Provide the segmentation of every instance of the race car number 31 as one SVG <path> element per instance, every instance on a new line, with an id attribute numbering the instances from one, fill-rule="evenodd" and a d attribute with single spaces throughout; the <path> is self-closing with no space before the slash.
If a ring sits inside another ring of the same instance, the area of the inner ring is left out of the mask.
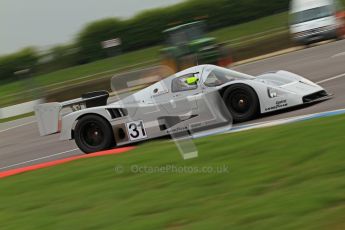
<path id="1" fill-rule="evenodd" d="M 127 129 L 128 133 L 129 136 L 131 141 L 133 141 L 142 139 L 147 138 L 147 136 L 142 119 L 141 121 L 135 121 L 127 123 L 126 124 Z"/>

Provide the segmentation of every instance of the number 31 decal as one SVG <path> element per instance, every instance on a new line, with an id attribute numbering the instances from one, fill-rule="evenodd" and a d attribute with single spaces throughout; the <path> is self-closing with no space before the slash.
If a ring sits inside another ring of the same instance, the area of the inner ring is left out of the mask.
<path id="1" fill-rule="evenodd" d="M 141 121 L 135 121 L 127 123 L 126 124 L 126 125 L 131 142 L 132 141 L 147 138 L 147 136 L 142 119 Z"/>

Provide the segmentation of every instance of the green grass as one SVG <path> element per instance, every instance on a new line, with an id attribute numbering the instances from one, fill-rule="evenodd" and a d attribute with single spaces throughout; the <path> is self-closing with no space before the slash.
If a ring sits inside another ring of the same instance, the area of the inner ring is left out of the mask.
<path id="1" fill-rule="evenodd" d="M 92 63 L 64 69 L 46 74 L 42 75 L 34 76 L 32 84 L 39 86 L 46 86 L 52 84 L 70 80 L 76 79 L 90 75 L 99 74 L 99 75 L 94 77 L 96 78 L 102 76 L 101 72 L 113 70 L 116 72 L 116 70 L 134 65 L 138 63 L 148 61 L 157 58 L 158 47 L 153 47 L 145 49 L 134 52 L 127 53 L 120 56 L 101 60 Z M 26 83 L 18 81 L 12 83 L 0 85 L 0 98 L 9 94 L 17 93 L 26 88 Z"/>
<path id="2" fill-rule="evenodd" d="M 301 229 L 305 230 L 330 229 L 345 229 L 345 157 L 344 153 L 345 125 L 345 115 L 293 124 L 199 139 L 195 143 L 199 151 L 199 158 L 186 161 L 182 160 L 174 144 L 166 141 L 149 142 L 130 152 L 122 155 L 80 160 L 63 165 L 27 173 L 0 180 L 0 217 L 1 229 L 149 229 L 272 229 Z M 170 165 L 178 167 L 215 167 L 225 165 L 230 166 L 230 173 L 215 174 L 169 173 L 134 173 L 129 169 L 135 165 L 146 167 L 158 167 Z M 124 167 L 124 173 L 118 173 L 113 169 L 119 166 Z"/>
<path id="3" fill-rule="evenodd" d="M 115 69 L 125 68 L 132 65 L 136 65 L 137 63 L 144 62 L 157 58 L 157 53 L 158 47 L 152 47 L 150 48 L 144 49 L 137 51 L 124 54 L 120 56 L 106 59 L 98 61 L 88 64 L 71 68 L 66 69 L 51 73 L 43 75 L 38 76 L 34 79 L 39 83 L 45 85 L 49 84 L 81 77 Z"/>
<path id="4" fill-rule="evenodd" d="M 254 34 L 262 33 L 263 32 L 281 28 L 283 29 L 288 27 L 288 14 L 286 13 L 282 13 L 262 18 L 257 20 L 242 24 L 234 26 L 221 29 L 215 31 L 210 33 L 210 35 L 216 37 L 219 41 L 223 42 L 237 39 L 245 37 L 249 37 Z"/>
<path id="5" fill-rule="evenodd" d="M 33 112 L 29 113 L 28 113 L 12 117 L 0 119 L 0 123 L 3 123 L 19 119 L 31 116 L 35 115 L 34 114 Z"/>
<path id="6" fill-rule="evenodd" d="M 115 73 L 120 69 L 148 61 L 155 60 L 159 61 L 159 52 L 160 46 L 156 46 L 124 54 L 117 57 L 105 59 L 88 64 L 69 68 L 42 75 L 35 76 L 32 81 L 31 85 L 38 87 L 43 86 L 47 86 L 66 81 L 76 80 L 78 82 L 84 80 L 79 78 L 91 75 L 96 75 L 89 78 L 90 79 L 94 79 L 106 75 L 110 76 Z M 234 39 L 237 39 L 258 33 L 286 26 L 287 22 L 287 12 L 267 17 L 250 22 L 225 28 L 210 33 L 210 35 L 216 37 L 218 41 L 222 42 Z M 22 102 L 28 95 L 23 96 L 23 92 L 33 87 L 27 87 L 27 82 L 14 82 L 12 83 L 0 85 L 0 104 L 7 105 L 14 103 Z M 105 71 L 111 71 L 110 73 L 102 74 Z M 152 63 L 148 63 L 144 65 L 152 65 Z"/>

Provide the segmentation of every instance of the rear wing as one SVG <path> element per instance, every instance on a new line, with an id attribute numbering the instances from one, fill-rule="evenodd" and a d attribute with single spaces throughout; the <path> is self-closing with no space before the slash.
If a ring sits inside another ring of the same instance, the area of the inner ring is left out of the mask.
<path id="1" fill-rule="evenodd" d="M 61 119 L 63 115 L 62 110 L 65 108 L 69 108 L 69 111 L 72 112 L 78 111 L 87 108 L 106 105 L 110 94 L 106 91 L 99 91 L 97 92 L 93 92 L 85 94 L 80 98 L 75 99 L 63 102 L 56 102 L 41 104 L 34 107 L 35 114 L 40 134 L 42 136 L 58 133 L 61 131 Z M 66 111 L 65 115 L 69 113 Z"/>

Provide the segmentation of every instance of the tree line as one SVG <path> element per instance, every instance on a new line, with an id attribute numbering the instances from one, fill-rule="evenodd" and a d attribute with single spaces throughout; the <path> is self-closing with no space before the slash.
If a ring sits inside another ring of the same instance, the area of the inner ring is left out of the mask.
<path id="1" fill-rule="evenodd" d="M 206 18 L 209 31 L 224 27 L 242 23 L 273 14 L 285 11 L 288 9 L 289 0 L 267 0 L 263 1 L 257 0 L 188 0 L 181 3 L 171 6 L 149 10 L 143 12 L 127 20 L 123 20 L 116 18 L 108 18 L 92 22 L 86 25 L 77 35 L 73 43 L 66 45 L 59 45 L 47 51 L 43 54 L 32 48 L 27 48 L 13 54 L 0 57 L 0 81 L 16 79 L 14 73 L 18 70 L 25 68 L 33 68 L 36 73 L 47 72 L 80 64 L 84 64 L 107 57 L 107 51 L 102 48 L 101 42 L 107 40 L 115 38 L 120 38 L 122 42 L 121 47 L 121 52 L 127 52 L 159 44 L 164 41 L 163 30 L 175 25 L 194 21 L 200 18 Z"/>

